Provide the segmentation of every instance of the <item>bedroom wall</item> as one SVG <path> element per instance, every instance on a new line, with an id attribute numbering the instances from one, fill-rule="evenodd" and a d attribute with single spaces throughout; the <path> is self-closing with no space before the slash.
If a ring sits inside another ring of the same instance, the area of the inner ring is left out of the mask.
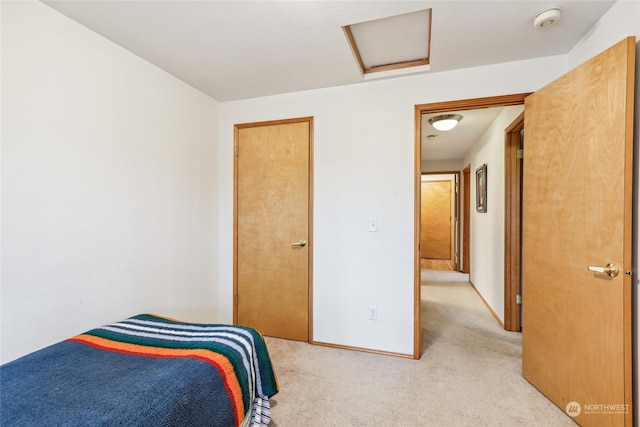
<path id="1" fill-rule="evenodd" d="M 2 152 L 1 358 L 4 362 L 96 326 L 146 311 L 197 321 L 217 321 L 216 304 L 217 256 L 217 125 L 218 103 L 150 64 L 38 2 L 1 2 L 2 44 Z"/>
<path id="2" fill-rule="evenodd" d="M 471 164 L 471 184 L 472 188 L 470 200 L 471 211 L 470 226 L 470 280 L 501 320 L 504 320 L 504 229 L 505 225 L 504 214 L 505 204 L 504 199 L 505 177 L 504 160 L 505 130 L 518 116 L 525 108 L 521 105 L 504 108 L 494 121 L 474 144 L 465 158 L 464 165 Z M 475 170 L 486 163 L 487 165 L 487 211 L 483 213 L 476 212 Z"/>
<path id="3" fill-rule="evenodd" d="M 565 71 L 566 56 L 558 56 L 441 73 L 436 73 L 239 101 L 220 103 L 219 183 L 220 203 L 220 292 L 218 300 L 226 322 L 232 320 L 233 260 L 233 124 L 307 116 L 315 116 L 314 148 L 314 197 L 313 332 L 315 341 L 407 354 L 413 354 L 413 329 L 414 147 L 414 106 L 418 104 L 526 92 L 539 88 Z M 368 233 L 368 217 L 378 217 L 379 233 Z M 367 320 L 367 305 L 378 306 L 378 321 Z M 498 194 L 490 202 L 498 204 Z"/>
<path id="4" fill-rule="evenodd" d="M 634 205 L 635 211 L 633 229 L 635 230 L 633 244 L 635 256 L 633 269 L 634 273 L 632 281 L 634 296 L 633 318 L 634 322 L 634 393 L 635 415 L 634 426 L 640 426 L 640 360 L 638 311 L 640 307 L 640 280 L 639 276 L 640 256 L 638 245 L 640 230 L 639 207 L 640 199 L 640 99 L 640 2 L 618 0 L 568 54 L 568 65 L 570 69 L 577 66 L 628 36 L 636 36 L 636 60 L 634 134 L 635 157 L 634 162 L 634 177 L 636 189 Z"/>

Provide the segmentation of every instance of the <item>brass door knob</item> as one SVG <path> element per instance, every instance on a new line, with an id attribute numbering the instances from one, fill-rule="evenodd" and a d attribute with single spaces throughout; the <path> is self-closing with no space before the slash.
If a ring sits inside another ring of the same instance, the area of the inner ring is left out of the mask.
<path id="1" fill-rule="evenodd" d="M 306 245 L 306 241 L 304 240 L 300 240 L 299 242 L 295 242 L 290 245 L 295 248 L 296 247 L 302 248 L 303 247 Z"/>
<path id="2" fill-rule="evenodd" d="M 619 273 L 619 268 L 616 264 L 608 263 L 607 265 L 603 267 L 597 266 L 589 266 L 587 270 L 598 273 L 606 274 L 611 277 L 616 277 Z"/>

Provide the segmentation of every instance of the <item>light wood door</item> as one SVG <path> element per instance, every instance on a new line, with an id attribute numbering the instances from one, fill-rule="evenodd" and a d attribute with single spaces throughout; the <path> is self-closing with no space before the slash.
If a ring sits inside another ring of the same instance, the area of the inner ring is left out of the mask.
<path id="1" fill-rule="evenodd" d="M 236 319 L 236 323 L 253 327 L 265 335 L 304 341 L 309 341 L 309 317 L 310 226 L 309 222 L 310 200 L 310 119 L 299 120 L 236 127 Z"/>
<path id="2" fill-rule="evenodd" d="M 445 181 L 423 181 L 421 185 L 421 258 L 452 260 L 452 187 L 450 179 Z"/>
<path id="3" fill-rule="evenodd" d="M 586 426 L 630 426 L 632 422 L 631 329 L 631 278 L 624 270 L 631 269 L 632 143 L 633 89 L 635 41 L 631 38 L 621 42 L 528 97 L 525 102 L 525 121 L 523 219 L 523 376 L 580 424 Z M 609 263 L 619 265 L 620 273 L 615 277 L 589 271 L 588 266 L 604 266 Z"/>

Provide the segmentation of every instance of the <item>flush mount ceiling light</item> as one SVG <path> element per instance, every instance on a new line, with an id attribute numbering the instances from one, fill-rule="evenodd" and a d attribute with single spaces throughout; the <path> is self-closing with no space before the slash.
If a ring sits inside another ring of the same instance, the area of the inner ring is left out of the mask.
<path id="1" fill-rule="evenodd" d="M 548 9 L 541 12 L 536 15 L 534 19 L 534 27 L 542 29 L 548 28 L 558 22 L 561 18 L 561 11 L 556 8 L 551 8 L 553 9 Z"/>
<path id="2" fill-rule="evenodd" d="M 458 114 L 445 114 L 443 115 L 436 116 L 429 119 L 429 123 L 436 129 L 442 131 L 447 131 L 453 129 L 459 122 L 463 117 Z"/>

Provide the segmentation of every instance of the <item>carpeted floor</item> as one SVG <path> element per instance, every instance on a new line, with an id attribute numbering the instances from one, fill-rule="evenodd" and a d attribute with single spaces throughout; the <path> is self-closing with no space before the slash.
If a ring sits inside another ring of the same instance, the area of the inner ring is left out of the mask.
<path id="1" fill-rule="evenodd" d="M 496 322 L 469 284 L 464 282 L 422 282 L 422 333 L 423 357 L 417 360 L 309 345 L 305 343 L 266 337 L 281 391 L 272 399 L 272 427 L 293 427 L 366 426 L 370 427 L 459 426 L 576 426 L 572 420 L 521 377 L 521 334 L 504 331 Z"/>

